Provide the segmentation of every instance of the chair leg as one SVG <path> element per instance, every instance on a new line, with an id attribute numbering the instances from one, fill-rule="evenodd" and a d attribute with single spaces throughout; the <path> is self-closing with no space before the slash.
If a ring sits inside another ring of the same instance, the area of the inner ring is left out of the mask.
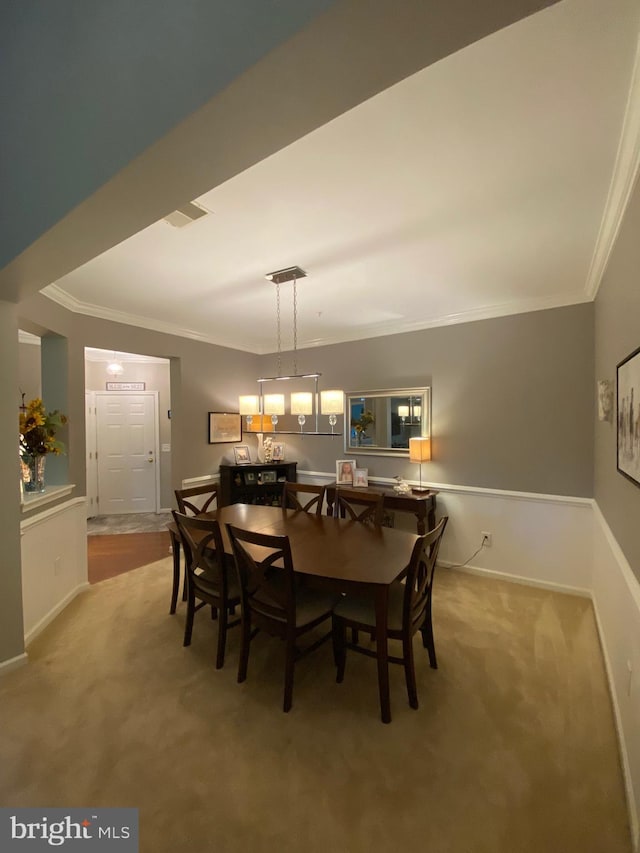
<path id="1" fill-rule="evenodd" d="M 219 611 L 218 639 L 217 644 L 217 648 L 216 669 L 221 669 L 224 663 L 226 643 L 227 623 L 227 610 L 225 607 L 221 607 Z"/>
<path id="2" fill-rule="evenodd" d="M 187 613 L 185 627 L 185 632 L 183 646 L 190 646 L 191 641 L 195 610 L 195 597 L 189 595 L 187 603 Z"/>
<path id="3" fill-rule="evenodd" d="M 431 609 L 430 602 L 425 614 L 425 618 L 421 630 L 422 639 L 423 645 L 428 651 L 431 669 L 437 669 L 437 662 L 433 632 Z"/>
<path id="4" fill-rule="evenodd" d="M 405 636 L 403 639 L 403 652 L 405 677 L 410 707 L 414 709 L 419 709 L 418 701 L 413 652 L 413 640 L 412 636 Z"/>
<path id="5" fill-rule="evenodd" d="M 251 641 L 251 625 L 250 618 L 245 616 L 243 611 L 241 627 L 241 644 L 237 682 L 241 683 L 246 680 L 248 665 L 250 643 Z"/>
<path id="6" fill-rule="evenodd" d="M 333 616 L 332 632 L 334 647 L 334 655 L 337 670 L 336 679 L 336 683 L 342 683 L 346 664 L 346 626 L 344 620 Z"/>
<path id="7" fill-rule="evenodd" d="M 295 659 L 295 647 L 293 638 L 287 638 L 286 643 L 285 677 L 284 688 L 283 712 L 289 712 L 292 706 L 292 699 Z"/>
<path id="8" fill-rule="evenodd" d="M 173 580 L 171 601 L 170 608 L 170 614 L 175 614 L 176 610 L 180 578 L 180 544 L 179 540 L 171 530 L 170 533 L 171 546 L 173 559 Z"/>
<path id="9" fill-rule="evenodd" d="M 216 620 L 218 615 L 218 611 L 216 607 L 215 606 L 211 606 L 211 618 L 212 620 Z"/>
<path id="10" fill-rule="evenodd" d="M 182 600 L 183 602 L 187 601 L 188 595 L 188 581 L 186 565 L 185 564 L 185 568 L 183 582 Z"/>

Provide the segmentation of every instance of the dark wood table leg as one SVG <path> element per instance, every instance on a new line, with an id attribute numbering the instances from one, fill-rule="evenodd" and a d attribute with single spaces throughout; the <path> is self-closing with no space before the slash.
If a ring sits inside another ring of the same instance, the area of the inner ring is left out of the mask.
<path id="1" fill-rule="evenodd" d="M 391 723 L 389 686 L 388 655 L 387 629 L 388 609 L 388 586 L 381 585 L 376 588 L 375 599 L 376 623 L 376 642 L 381 719 L 383 723 Z"/>

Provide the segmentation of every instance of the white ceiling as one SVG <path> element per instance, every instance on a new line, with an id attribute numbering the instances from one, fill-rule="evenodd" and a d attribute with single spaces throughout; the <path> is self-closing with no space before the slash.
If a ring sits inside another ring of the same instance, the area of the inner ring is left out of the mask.
<path id="1" fill-rule="evenodd" d="M 298 285 L 298 347 L 307 347 L 592 300 L 616 226 L 610 215 L 612 200 L 623 195 L 633 176 L 621 166 L 608 203 L 631 82 L 640 21 L 638 0 L 565 0 L 477 43 L 399 83 L 225 183 L 204 193 L 196 200 L 213 213 L 180 229 L 159 221 L 57 281 L 43 292 L 74 310 L 259 353 L 275 351 L 275 286 L 264 280 L 264 273 L 297 264 L 309 273 Z M 283 285 L 283 350 L 291 347 L 291 285 Z"/>

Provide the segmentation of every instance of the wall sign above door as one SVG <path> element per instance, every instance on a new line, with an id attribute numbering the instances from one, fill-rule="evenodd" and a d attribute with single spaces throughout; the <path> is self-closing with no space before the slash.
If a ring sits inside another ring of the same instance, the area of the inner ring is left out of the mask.
<path id="1" fill-rule="evenodd" d="M 106 382 L 106 391 L 146 391 L 146 382 Z"/>

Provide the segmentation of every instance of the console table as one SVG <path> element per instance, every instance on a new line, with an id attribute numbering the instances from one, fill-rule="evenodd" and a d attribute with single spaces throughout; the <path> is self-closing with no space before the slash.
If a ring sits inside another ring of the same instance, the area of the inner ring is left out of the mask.
<path id="1" fill-rule="evenodd" d="M 430 490 L 424 494 L 415 494 L 410 492 L 402 494 L 396 492 L 391 488 L 383 486 L 371 486 L 357 490 L 366 493 L 384 494 L 384 509 L 412 513 L 416 517 L 418 534 L 422 535 L 436 526 L 436 519 L 435 512 L 437 491 Z M 327 514 L 332 516 L 335 499 L 336 482 L 328 484 L 326 493 L 327 507 Z"/>
<path id="2" fill-rule="evenodd" d="M 220 489 L 218 497 L 218 506 L 225 506 L 236 503 L 242 503 L 268 505 L 280 505 L 284 480 L 296 481 L 297 477 L 296 472 L 297 462 L 273 462 L 237 465 L 221 464 L 219 468 L 220 476 Z"/>

